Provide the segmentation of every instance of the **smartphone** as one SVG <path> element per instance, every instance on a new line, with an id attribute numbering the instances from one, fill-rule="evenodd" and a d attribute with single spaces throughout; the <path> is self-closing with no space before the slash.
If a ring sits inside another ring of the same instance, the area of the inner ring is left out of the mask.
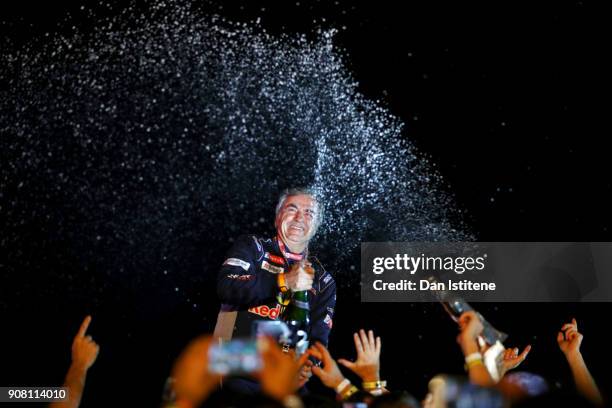
<path id="1" fill-rule="evenodd" d="M 208 357 L 208 366 L 209 372 L 224 375 L 245 375 L 260 370 L 262 366 L 262 362 L 257 345 L 257 339 L 235 339 L 228 342 L 216 344 L 209 348 Z"/>
<path id="2" fill-rule="evenodd" d="M 465 377 L 442 375 L 437 375 L 429 381 L 429 393 L 430 401 L 429 405 L 433 407 L 445 407 L 449 408 L 464 407 L 505 407 L 503 395 L 497 389 L 482 387 L 472 384 Z"/>
<path id="3" fill-rule="evenodd" d="M 253 322 L 253 328 L 252 333 L 255 333 L 256 336 L 266 336 L 270 337 L 279 344 L 285 344 L 291 342 L 292 332 L 285 322 L 276 320 L 272 321 L 257 320 Z"/>
<path id="4" fill-rule="evenodd" d="M 297 356 L 301 356 L 308 348 L 309 344 L 308 335 L 304 330 L 295 330 L 295 327 L 282 321 L 266 321 L 261 320 L 253 322 L 253 332 L 257 337 L 266 336 L 270 337 L 285 350 L 294 349 Z"/>

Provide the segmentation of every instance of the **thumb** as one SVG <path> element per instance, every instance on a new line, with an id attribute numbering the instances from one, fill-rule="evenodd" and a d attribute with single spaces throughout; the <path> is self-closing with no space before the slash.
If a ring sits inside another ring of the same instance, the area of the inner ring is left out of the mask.
<path id="1" fill-rule="evenodd" d="M 352 362 L 345 359 L 338 359 L 337 362 L 342 365 L 352 370 L 355 366 L 355 363 Z"/>

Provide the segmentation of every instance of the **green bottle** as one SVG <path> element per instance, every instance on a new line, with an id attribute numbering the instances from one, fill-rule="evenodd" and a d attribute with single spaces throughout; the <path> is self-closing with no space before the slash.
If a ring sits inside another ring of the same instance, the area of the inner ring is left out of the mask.
<path id="1" fill-rule="evenodd" d="M 283 314 L 282 320 L 299 330 L 308 330 L 310 323 L 309 314 L 308 291 L 297 291 L 292 293 L 292 297 Z"/>

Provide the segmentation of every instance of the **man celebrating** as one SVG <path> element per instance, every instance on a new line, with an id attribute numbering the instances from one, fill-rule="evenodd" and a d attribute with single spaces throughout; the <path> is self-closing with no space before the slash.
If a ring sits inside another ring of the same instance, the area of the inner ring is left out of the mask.
<path id="1" fill-rule="evenodd" d="M 326 345 L 331 328 L 336 296 L 336 287 L 334 279 L 321 265 L 316 258 L 308 255 L 308 245 L 321 222 L 322 208 L 310 189 L 287 189 L 281 196 L 276 208 L 275 226 L 277 233 L 276 237 L 269 239 L 247 236 L 240 237 L 231 249 L 218 276 L 218 293 L 222 304 L 214 335 L 227 341 L 233 336 L 243 336 L 251 334 L 252 325 L 255 320 L 276 320 L 293 292 L 302 291 L 309 291 L 308 302 L 310 325 L 309 339 L 312 345 L 316 340 Z"/>

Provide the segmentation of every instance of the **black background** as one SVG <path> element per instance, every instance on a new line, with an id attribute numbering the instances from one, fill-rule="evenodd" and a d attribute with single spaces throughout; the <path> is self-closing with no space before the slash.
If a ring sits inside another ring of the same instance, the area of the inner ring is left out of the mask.
<path id="1" fill-rule="evenodd" d="M 261 25 L 271 32 L 310 32 L 317 26 L 338 28 L 336 43 L 344 49 L 348 66 L 366 97 L 377 100 L 406 123 L 405 135 L 430 157 L 446 180 L 479 241 L 610 241 L 610 171 L 607 126 L 603 125 L 604 62 L 603 10 L 587 2 L 390 2 L 305 2 L 244 1 L 197 3 L 196 8 L 242 22 L 261 17 Z M 78 293 L 89 279 L 73 270 L 67 290 L 45 291 L 49 277 L 23 285 L 20 277 L 2 277 L 2 385 L 59 385 L 68 366 L 70 340 L 86 312 L 94 316 L 90 331 L 101 346 L 100 355 L 88 378 L 83 406 L 123 405 L 119 401 L 137 401 L 140 406 L 156 405 L 173 359 L 189 338 L 213 328 L 217 308 L 212 275 L 201 281 L 199 309 L 179 299 L 153 299 L 137 287 L 115 288 L 103 302 Z M 352 357 L 351 332 L 360 327 L 372 328 L 383 337 L 383 375 L 393 389 L 405 388 L 422 398 L 428 379 L 440 372 L 461 373 L 461 355 L 454 341 L 456 329 L 438 305 L 406 304 L 359 304 L 358 286 L 341 283 L 331 345 L 333 355 Z M 610 386 L 605 374 L 607 356 L 606 317 L 612 309 L 609 304 L 488 304 L 479 306 L 491 322 L 511 335 L 507 345 L 534 345 L 523 369 L 540 373 L 559 386 L 571 384 L 568 370 L 554 341 L 561 324 L 576 316 L 585 337 L 583 352 L 603 390 Z M 57 5 L 52 2 L 20 1 L 13 10 L 1 5 L 2 34 L 16 49 L 47 31 L 62 31 L 56 26 L 69 13 L 77 15 L 81 3 Z M 122 7 L 118 2 L 111 8 L 85 3 L 100 15 L 116 13 Z M 218 244 L 219 254 L 227 250 L 227 244 Z M 60 242 L 49 252 L 62 250 Z M 52 270 L 66 264 L 44 266 Z"/>

